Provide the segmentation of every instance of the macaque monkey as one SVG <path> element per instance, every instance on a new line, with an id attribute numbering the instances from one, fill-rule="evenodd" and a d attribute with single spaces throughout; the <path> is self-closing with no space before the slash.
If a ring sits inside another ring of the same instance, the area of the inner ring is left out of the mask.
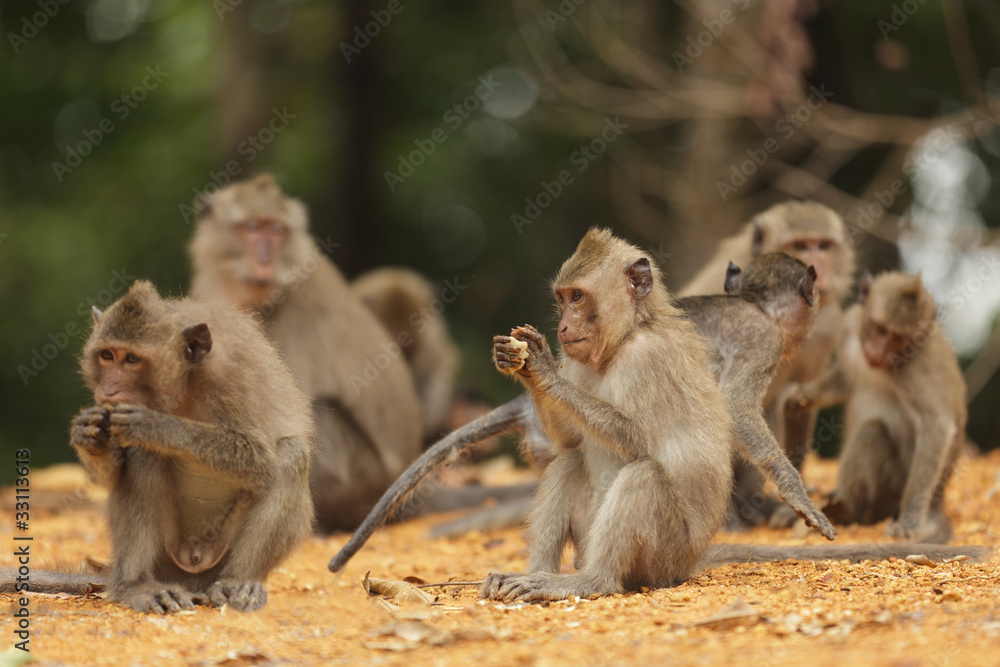
<path id="1" fill-rule="evenodd" d="M 919 277 L 890 272 L 862 280 L 859 302 L 846 313 L 846 335 L 835 364 L 814 381 L 787 390 L 785 399 L 788 411 L 847 402 L 844 439 L 834 500 L 827 510 L 835 520 L 868 524 L 888 519 L 887 536 L 944 543 L 950 536 L 950 524 L 943 510 L 944 491 L 963 442 L 967 415 L 965 384 L 954 353 L 936 322 L 936 304 Z"/>
<path id="2" fill-rule="evenodd" d="M 223 298 L 263 317 L 264 328 L 313 402 L 317 435 L 310 482 L 320 530 L 326 531 L 354 529 L 394 478 L 420 453 L 422 427 L 420 409 L 411 374 L 400 345 L 387 332 L 309 235 L 307 211 L 301 202 L 285 196 L 270 174 L 264 174 L 250 181 L 236 183 L 199 202 L 197 230 L 189 248 L 194 267 L 192 295 Z"/>
<path id="3" fill-rule="evenodd" d="M 697 332 L 709 340 L 713 371 L 740 438 L 737 445 L 747 468 L 753 465 L 759 487 L 760 471 L 776 483 L 779 494 L 793 510 L 830 540 L 837 533 L 824 514 L 818 510 L 809 498 L 800 475 L 782 451 L 761 414 L 762 403 L 779 365 L 795 358 L 808 334 L 819 307 L 813 292 L 817 275 L 814 268 L 785 253 L 764 254 L 752 261 L 744 272 L 730 262 L 725 279 L 726 294 L 684 297 L 676 301 L 683 315 L 695 323 Z M 735 489 L 731 511 L 755 513 L 766 500 L 763 493 L 746 498 Z"/>
<path id="4" fill-rule="evenodd" d="M 434 308 L 436 297 L 429 282 L 416 272 L 402 268 L 379 268 L 355 278 L 351 285 L 353 290 L 372 311 L 401 347 L 411 369 L 423 416 L 425 440 L 436 439 L 446 431 L 451 410 L 456 376 L 459 364 L 459 353 L 451 337 L 442 313 Z"/>
<path id="5" fill-rule="evenodd" d="M 252 611 L 264 605 L 267 597 L 262 585 L 268 574 L 311 529 L 313 510 L 307 485 L 313 429 L 309 401 L 255 321 L 221 303 L 161 299 L 150 282 L 140 281 L 103 313 L 94 308 L 94 326 L 80 357 L 83 375 L 96 403 L 82 410 L 72 422 L 70 442 L 93 480 L 109 489 L 108 516 L 113 552 L 107 587 L 110 598 L 140 612 L 171 613 L 198 604 Z M 69 585 L 86 575 L 65 575 Z M 40 578 L 41 585 L 58 586 Z"/>
<path id="6" fill-rule="evenodd" d="M 785 413 L 778 397 L 791 382 L 804 383 L 818 376 L 829 364 L 843 334 L 843 313 L 841 305 L 851 287 L 855 263 L 853 249 L 847 237 L 843 221 L 834 211 L 816 202 L 782 202 L 759 214 L 738 234 L 723 241 L 715 255 L 695 277 L 678 292 L 680 296 L 718 293 L 729 262 L 741 265 L 765 253 L 786 252 L 813 266 L 817 273 L 816 284 L 820 307 L 811 330 L 798 355 L 780 365 L 763 401 L 766 419 L 781 446 L 799 472 L 813 435 L 818 409 L 809 409 Z M 754 469 L 738 466 L 736 477 L 742 507 L 751 509 L 762 495 L 761 479 Z M 765 520 L 776 507 L 774 503 L 765 503 L 754 516 L 744 517 L 752 524 Z M 784 511 L 773 518 L 779 524 L 787 524 L 795 515 Z"/>

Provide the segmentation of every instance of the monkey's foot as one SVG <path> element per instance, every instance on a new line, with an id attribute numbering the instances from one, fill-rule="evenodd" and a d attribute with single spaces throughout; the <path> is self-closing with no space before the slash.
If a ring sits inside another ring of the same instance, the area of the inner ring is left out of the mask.
<path id="1" fill-rule="evenodd" d="M 267 601 L 267 594 L 260 582 L 244 582 L 228 580 L 214 583 L 207 591 L 207 597 L 211 606 L 219 607 L 227 605 L 239 611 L 247 612 L 256 610 L 264 606 Z"/>
<path id="2" fill-rule="evenodd" d="M 563 600 L 574 596 L 593 597 L 620 592 L 620 587 L 603 585 L 591 578 L 580 574 L 563 575 L 547 573 L 512 573 L 492 572 L 488 576 L 481 590 L 481 598 L 502 600 L 507 603 Z"/>
<path id="3" fill-rule="evenodd" d="M 179 586 L 165 586 L 161 584 L 151 584 L 128 587 L 124 593 L 111 595 L 113 599 L 139 612 L 163 614 L 194 608 L 195 603 L 199 601 L 198 596 Z"/>

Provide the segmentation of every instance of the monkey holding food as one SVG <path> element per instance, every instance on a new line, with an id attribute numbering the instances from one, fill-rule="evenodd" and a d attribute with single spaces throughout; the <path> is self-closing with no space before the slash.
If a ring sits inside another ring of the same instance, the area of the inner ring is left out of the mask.
<path id="1" fill-rule="evenodd" d="M 163 613 L 192 608 L 196 604 L 250 611 L 263 607 L 267 599 L 263 583 L 267 576 L 311 530 L 313 511 L 308 485 L 313 428 L 309 402 L 257 322 L 223 303 L 162 299 L 150 283 L 141 280 L 103 313 L 94 308 L 94 325 L 80 358 L 83 375 L 96 403 L 82 410 L 73 421 L 69 440 L 92 479 L 109 489 L 107 512 L 112 544 L 111 568 L 108 577 L 32 572 L 32 592 L 77 591 L 83 582 L 105 583 L 110 598 L 137 611 Z"/>

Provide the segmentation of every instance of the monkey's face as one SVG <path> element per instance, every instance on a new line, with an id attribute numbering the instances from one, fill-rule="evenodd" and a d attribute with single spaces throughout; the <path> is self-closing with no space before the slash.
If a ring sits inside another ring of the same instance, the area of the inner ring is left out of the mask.
<path id="1" fill-rule="evenodd" d="M 96 351 L 97 383 L 94 391 L 95 403 L 116 405 L 125 403 L 146 404 L 144 388 L 148 387 L 148 369 L 144 358 L 127 347 L 110 346 Z"/>
<path id="2" fill-rule="evenodd" d="M 883 369 L 888 368 L 898 363 L 905 358 L 903 351 L 913 343 L 911 337 L 900 331 L 872 317 L 867 317 L 864 322 L 861 333 L 862 348 L 867 362 L 871 367 Z"/>
<path id="3" fill-rule="evenodd" d="M 831 276 L 833 272 L 835 260 L 839 247 L 836 241 L 826 236 L 799 236 L 785 244 L 778 249 L 800 259 L 807 265 L 812 265 L 816 271 L 816 291 L 822 298 L 830 288 Z"/>
<path id="4" fill-rule="evenodd" d="M 252 288 L 268 290 L 277 282 L 278 257 L 288 237 L 289 229 L 285 223 L 273 218 L 258 216 L 239 221 L 233 226 L 243 248 L 246 265 L 243 280 Z"/>
<path id="5" fill-rule="evenodd" d="M 591 364 L 593 359 L 598 359 L 603 350 L 597 325 L 597 306 L 590 291 L 578 286 L 555 286 L 555 298 L 560 311 L 560 319 L 558 327 L 558 338 L 564 352 L 571 358 L 583 364 Z"/>

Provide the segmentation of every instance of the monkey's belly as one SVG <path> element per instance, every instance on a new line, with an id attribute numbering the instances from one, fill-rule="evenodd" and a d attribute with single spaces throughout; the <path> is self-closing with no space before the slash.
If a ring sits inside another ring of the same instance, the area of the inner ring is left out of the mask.
<path id="1" fill-rule="evenodd" d="M 206 473 L 195 467 L 179 463 L 175 467 L 176 509 L 174 530 L 168 534 L 166 546 L 167 553 L 176 566 L 189 573 L 196 574 L 212 568 L 221 560 L 228 550 L 249 502 L 249 493 L 238 487 L 222 483 L 217 475 Z"/>

